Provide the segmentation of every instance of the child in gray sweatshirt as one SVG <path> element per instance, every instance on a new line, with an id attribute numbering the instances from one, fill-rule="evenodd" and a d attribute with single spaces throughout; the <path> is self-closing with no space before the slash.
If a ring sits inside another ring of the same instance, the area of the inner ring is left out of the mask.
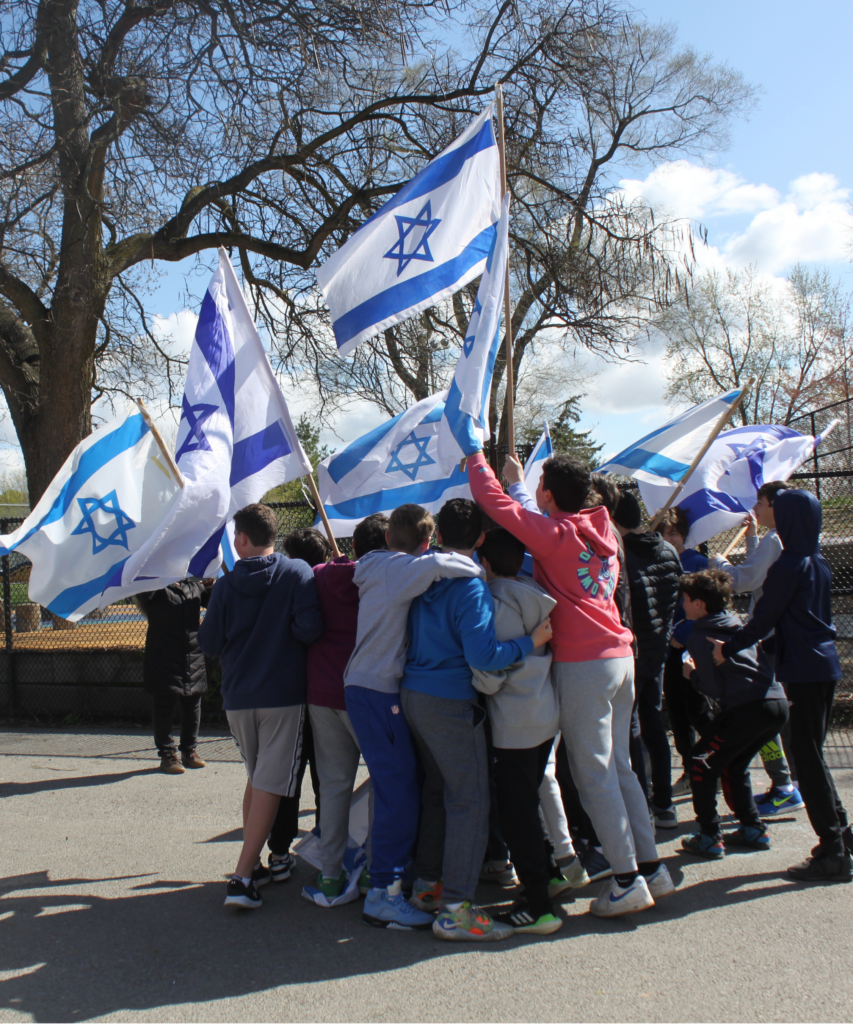
<path id="1" fill-rule="evenodd" d="M 564 869 L 566 877 L 553 867 L 539 812 L 539 791 L 559 724 L 559 701 L 550 675 L 552 656 L 547 646 L 539 647 L 523 660 L 502 671 L 473 671 L 473 686 L 486 695 L 494 746 L 498 810 L 501 830 L 524 890 L 525 899 L 497 918 L 517 931 L 548 935 L 561 927 L 563 921 L 554 914 L 552 899 L 559 892 L 587 884 L 589 880 L 577 856 L 573 852 Z M 556 601 L 532 579 L 518 576 L 525 553 L 525 545 L 504 528 L 489 529 L 477 553 L 484 568 L 495 607 L 495 633 L 499 642 L 530 633 L 550 616 Z"/>
<path id="2" fill-rule="evenodd" d="M 363 920 L 374 926 L 406 930 L 431 928 L 433 917 L 407 902 L 401 892 L 401 877 L 411 858 L 417 836 L 420 801 L 417 760 L 409 730 L 401 710 L 399 691 L 406 660 L 407 622 L 411 602 L 440 578 L 482 576 L 482 570 L 464 556 L 427 551 L 435 527 L 433 516 L 419 505 L 405 504 L 391 513 L 387 535 L 388 549 L 369 552 L 358 561 L 353 579 L 360 592 L 356 643 L 344 674 L 346 707 L 373 784 L 374 814 L 371 835 L 371 888 L 365 900 Z"/>

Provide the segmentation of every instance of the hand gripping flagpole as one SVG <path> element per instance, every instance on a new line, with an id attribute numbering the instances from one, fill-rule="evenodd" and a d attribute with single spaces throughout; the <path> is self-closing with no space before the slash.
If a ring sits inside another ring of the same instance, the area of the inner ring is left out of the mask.
<path id="1" fill-rule="evenodd" d="M 741 406 L 754 382 L 754 378 L 750 378 L 742 390 L 740 395 L 725 412 L 721 414 L 684 476 L 676 485 L 672 493 L 663 507 L 657 512 L 649 526 L 649 531 L 655 531 L 667 510 L 672 506 L 705 455 L 717 437 L 727 424 L 737 409 Z"/>
<path id="2" fill-rule="evenodd" d="M 514 407 L 513 333 L 510 288 L 510 263 L 508 246 L 506 263 L 504 296 L 506 381 L 507 434 L 510 454 L 515 454 Z M 502 86 L 499 82 L 495 87 L 496 96 L 501 172 L 502 200 L 508 190 L 507 166 Z"/>
<path id="3" fill-rule="evenodd" d="M 184 487 L 184 480 L 171 452 L 169 451 L 159 430 L 150 415 L 144 403 L 141 399 L 136 399 L 136 403 L 145 422 L 152 434 L 168 466 L 182 490 Z"/>

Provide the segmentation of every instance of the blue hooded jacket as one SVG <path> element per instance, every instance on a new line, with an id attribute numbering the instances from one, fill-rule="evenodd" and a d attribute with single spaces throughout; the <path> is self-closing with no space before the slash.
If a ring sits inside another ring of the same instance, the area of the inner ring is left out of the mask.
<path id="1" fill-rule="evenodd" d="M 784 551 L 767 572 L 761 599 L 757 602 L 751 620 L 729 640 L 722 649 L 725 658 L 758 642 L 775 630 L 776 678 L 783 683 L 816 682 L 838 680 L 842 674 L 834 641 L 836 634 L 831 622 L 831 569 L 820 553 L 821 507 L 819 501 L 807 491 L 793 489 L 781 491 L 776 497 L 773 505 L 777 531 Z"/>
<path id="2" fill-rule="evenodd" d="M 275 708 L 304 704 L 306 699 L 306 648 L 323 633 L 323 621 L 312 570 L 305 561 L 274 554 L 239 560 L 231 572 L 216 583 L 212 591 L 207 612 L 198 633 L 199 645 L 206 655 L 221 657 L 223 706 L 227 710 Z"/>
<path id="3" fill-rule="evenodd" d="M 499 643 L 495 636 L 493 598 L 485 582 L 477 577 L 437 580 L 424 594 L 413 601 L 409 612 L 408 627 L 410 642 L 401 687 L 444 698 L 477 700 L 477 693 L 472 684 L 472 669 L 497 672 L 523 660 L 534 648 L 530 636 Z"/>

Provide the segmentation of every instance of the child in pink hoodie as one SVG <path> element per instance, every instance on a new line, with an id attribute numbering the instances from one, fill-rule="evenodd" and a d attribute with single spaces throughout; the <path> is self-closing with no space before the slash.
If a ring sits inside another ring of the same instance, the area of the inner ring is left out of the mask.
<path id="1" fill-rule="evenodd" d="M 546 460 L 534 500 L 538 509 L 526 508 L 505 493 L 481 452 L 467 459 L 472 496 L 490 517 L 521 540 L 534 558 L 534 578 L 557 602 L 551 616 L 554 633 L 551 645 L 553 654 L 552 675 L 560 703 L 560 726 L 577 787 L 613 872 L 611 886 L 591 902 L 590 911 L 597 916 L 610 917 L 646 909 L 657 899 L 675 890 L 667 870 L 658 858 L 646 800 L 630 762 L 629 737 L 634 695 L 631 632 L 622 625 L 613 597 L 619 574 L 617 546 L 605 508 L 584 509 L 591 489 L 590 471 L 582 461 L 563 453 Z M 505 471 L 510 483 L 524 481 L 518 460 L 509 459 Z"/>

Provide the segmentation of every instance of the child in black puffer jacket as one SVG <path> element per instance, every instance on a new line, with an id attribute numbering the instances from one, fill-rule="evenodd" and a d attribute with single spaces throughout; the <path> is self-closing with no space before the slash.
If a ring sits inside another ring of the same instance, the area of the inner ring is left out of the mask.
<path id="1" fill-rule="evenodd" d="M 767 659 L 756 645 L 742 650 L 718 667 L 714 660 L 714 645 L 708 639 L 727 641 L 743 624 L 729 609 L 732 592 L 728 575 L 715 569 L 685 575 L 680 582 L 685 617 L 693 623 L 684 664 L 684 677 L 711 701 L 716 710 L 710 731 L 696 743 L 691 753 L 691 787 L 699 832 L 682 840 L 685 851 L 712 860 L 725 856 L 724 840 L 716 805 L 717 780 L 722 779 L 724 796 L 741 824 L 737 831 L 725 835 L 725 844 L 768 850 L 770 838 L 757 810 L 750 785 L 749 764 L 764 744 L 774 737 L 788 720 L 788 706 L 783 688 L 775 681 Z"/>

